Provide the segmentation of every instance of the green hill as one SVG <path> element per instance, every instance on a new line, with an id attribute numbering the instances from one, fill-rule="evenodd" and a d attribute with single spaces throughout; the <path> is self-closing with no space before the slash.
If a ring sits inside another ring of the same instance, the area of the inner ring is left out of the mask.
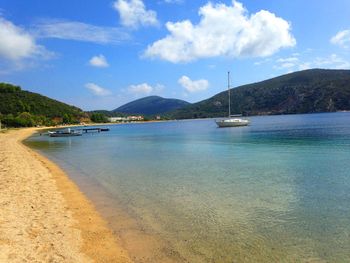
<path id="1" fill-rule="evenodd" d="M 73 123 L 78 122 L 80 118 L 87 116 L 81 109 L 66 104 L 32 92 L 22 90 L 19 86 L 5 83 L 0 83 L 0 116 L 3 123 L 9 126 L 22 126 L 45 125 L 55 124 L 60 122 L 69 123 Z"/>
<path id="2" fill-rule="evenodd" d="M 260 82 L 231 89 L 231 114 L 255 115 L 276 114 L 316 113 L 317 112 L 328 112 L 346 110 L 350 110 L 350 70 L 335 70 L 313 69 L 311 70 L 299 71 Z M 228 115 L 228 98 L 227 91 L 223 91 L 213 97 L 171 112 L 170 117 L 178 119 L 191 118 L 219 117 Z"/>
<path id="3" fill-rule="evenodd" d="M 148 96 L 128 103 L 112 111 L 115 112 L 131 114 L 136 114 L 151 115 L 162 114 L 166 112 L 178 109 L 190 104 L 187 102 L 182 100 L 176 99 L 170 99 L 164 98 L 157 96 Z"/>

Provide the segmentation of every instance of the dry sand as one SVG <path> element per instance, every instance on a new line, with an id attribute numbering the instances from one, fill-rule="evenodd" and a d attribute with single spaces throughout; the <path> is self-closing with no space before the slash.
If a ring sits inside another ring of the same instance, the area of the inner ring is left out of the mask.
<path id="1" fill-rule="evenodd" d="M 105 222 L 96 211 L 94 207 L 58 166 L 23 145 L 21 141 L 32 134 L 36 129 L 22 129 L 0 133 L 0 262 L 131 262 L 127 252 L 121 245 L 121 241 L 114 236 Z"/>

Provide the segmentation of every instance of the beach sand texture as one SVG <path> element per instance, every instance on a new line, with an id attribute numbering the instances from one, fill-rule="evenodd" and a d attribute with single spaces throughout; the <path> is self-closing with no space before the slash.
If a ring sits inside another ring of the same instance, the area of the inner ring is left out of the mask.
<path id="1" fill-rule="evenodd" d="M 127 262 L 131 262 L 127 252 L 123 248 L 120 241 L 110 231 L 105 222 L 95 210 L 93 206 L 81 192 L 75 184 L 69 180 L 62 170 L 53 163 L 23 145 L 21 141 L 32 134 L 36 129 L 27 129 L 15 130 L 0 134 L 0 262 Z"/>

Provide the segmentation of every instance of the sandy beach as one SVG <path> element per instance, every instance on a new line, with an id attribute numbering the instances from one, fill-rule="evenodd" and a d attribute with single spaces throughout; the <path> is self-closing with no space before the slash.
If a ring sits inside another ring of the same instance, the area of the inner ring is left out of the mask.
<path id="1" fill-rule="evenodd" d="M 34 128 L 13 130 L 0 134 L 0 262 L 132 262 L 127 252 L 122 246 L 120 240 L 112 234 L 106 223 L 96 211 L 93 205 L 59 167 L 50 161 L 23 145 L 21 141 L 35 132 Z"/>

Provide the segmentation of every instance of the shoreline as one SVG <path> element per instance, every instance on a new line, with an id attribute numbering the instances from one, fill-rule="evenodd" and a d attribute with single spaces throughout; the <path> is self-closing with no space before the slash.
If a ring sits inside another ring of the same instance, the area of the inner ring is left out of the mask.
<path id="1" fill-rule="evenodd" d="M 130 214 L 120 202 L 97 181 L 82 174 L 78 171 L 70 170 L 65 166 L 61 166 L 59 161 L 51 158 L 43 152 L 37 151 L 26 145 L 30 149 L 39 157 L 44 156 L 44 159 L 49 161 L 59 168 L 87 199 L 93 204 L 95 210 L 107 224 L 108 229 L 112 230 L 112 234 L 122 243 L 122 248 L 128 252 L 129 258 L 135 262 L 158 262 L 167 263 L 188 262 L 168 241 L 163 239 L 159 234 L 150 229 L 146 230 L 145 227 L 139 219 Z"/>
<path id="2" fill-rule="evenodd" d="M 24 140 L 40 129 L 36 128 L 26 128 L 28 129 L 9 130 L 4 133 L 0 133 L 0 142 L 1 146 L 0 153 L 0 208 L 2 212 L 0 216 L 0 261 L 9 262 L 36 261 L 71 262 L 132 262 L 128 253 L 121 244 L 121 240 L 113 234 L 104 220 L 91 202 L 61 168 L 51 161 L 23 144 Z"/>

